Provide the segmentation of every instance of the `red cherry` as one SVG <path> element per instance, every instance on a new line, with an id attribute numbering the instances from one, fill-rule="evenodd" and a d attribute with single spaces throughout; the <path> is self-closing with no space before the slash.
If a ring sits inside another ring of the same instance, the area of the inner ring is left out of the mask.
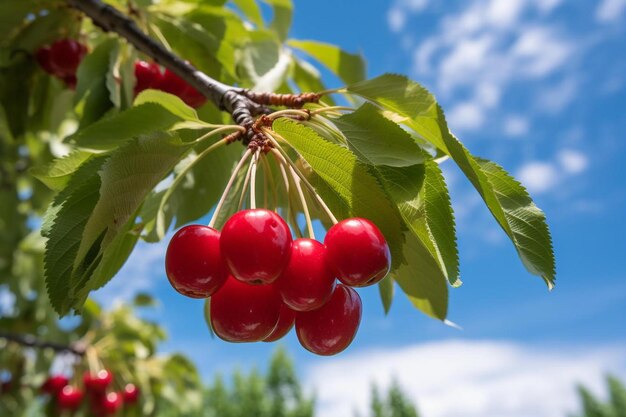
<path id="1" fill-rule="evenodd" d="M 129 404 L 133 404 L 137 402 L 140 394 L 140 392 L 139 388 L 135 385 L 131 383 L 129 383 L 125 385 L 123 393 L 123 402 Z"/>
<path id="2" fill-rule="evenodd" d="M 261 341 L 269 335 L 277 325 L 282 304 L 279 293 L 273 285 L 250 285 L 242 282 L 230 276 L 222 287 L 211 297 L 210 304 L 211 325 L 214 331 L 221 339 L 232 342 L 250 342 Z"/>
<path id="3" fill-rule="evenodd" d="M 121 407 L 123 403 L 122 395 L 116 392 L 111 392 L 101 398 L 100 402 L 97 407 L 98 411 L 99 411 L 103 414 L 108 415 L 115 414 Z"/>
<path id="4" fill-rule="evenodd" d="M 49 377 L 48 377 L 42 386 L 41 391 L 48 394 L 58 394 L 64 387 L 68 385 L 69 380 L 66 376 L 62 375 L 54 375 Z"/>
<path id="5" fill-rule="evenodd" d="M 40 66 L 45 72 L 49 74 L 53 74 L 54 70 L 51 65 L 50 50 L 50 46 L 45 46 L 38 49 L 35 54 L 35 58 Z"/>
<path id="6" fill-rule="evenodd" d="M 113 376 L 111 372 L 107 370 L 101 370 L 96 373 L 92 374 L 88 372 L 85 373 L 83 378 L 84 386 L 86 390 L 92 393 L 104 393 L 113 380 Z"/>
<path id="7" fill-rule="evenodd" d="M 306 238 L 293 240 L 290 259 L 286 269 L 276 283 L 284 303 L 294 310 L 299 311 L 309 311 L 321 307 L 330 297 L 335 286 L 335 279 L 326 262 L 326 248 L 318 241 Z"/>
<path id="8" fill-rule="evenodd" d="M 58 405 L 60 409 L 66 410 L 70 410 L 74 411 L 79 408 L 83 398 L 83 393 L 79 388 L 69 385 L 67 385 L 58 393 L 57 398 Z"/>
<path id="9" fill-rule="evenodd" d="M 347 286 L 339 284 L 326 304 L 319 309 L 308 312 L 301 312 L 297 314 L 295 323 L 297 336 L 302 346 L 311 352 L 320 355 L 335 355 L 348 347 L 354 338 L 359 327 L 362 311 L 361 299 L 355 290 Z"/>
<path id="10" fill-rule="evenodd" d="M 166 273 L 171 284 L 179 293 L 194 298 L 205 298 L 210 296 L 218 290 L 225 282 L 228 274 L 220 253 L 220 232 L 207 226 L 199 225 L 190 225 L 182 228 L 173 236 L 168 246 L 165 259 Z"/>
<path id="11" fill-rule="evenodd" d="M 289 260 L 292 237 L 288 226 L 282 218 L 274 212 L 263 209 L 251 209 L 238 212 L 231 217 L 225 224 L 222 231 L 220 243 L 222 254 L 228 268 L 234 277 L 242 281 L 252 283 L 270 283 L 274 281 L 281 275 Z"/>
<path id="12" fill-rule="evenodd" d="M 198 108 L 205 104 L 207 100 L 205 96 L 193 87 L 188 84 L 185 90 L 183 90 L 179 96 L 187 105 L 194 108 Z"/>
<path id="13" fill-rule="evenodd" d="M 188 83 L 176 74 L 168 69 L 165 69 L 164 75 L 160 78 L 158 82 L 154 87 L 165 92 L 175 95 L 180 96 L 183 91 L 187 88 Z"/>
<path id="14" fill-rule="evenodd" d="M 369 220 L 361 218 L 350 218 L 340 222 L 329 229 L 324 241 L 327 248 L 327 254 L 328 264 L 331 270 L 340 281 L 350 286 L 359 287 L 369 286 L 382 280 L 389 272 L 391 261 L 390 251 L 384 237 L 378 228 Z"/>
<path id="15" fill-rule="evenodd" d="M 267 337 L 262 340 L 265 342 L 273 342 L 278 340 L 285 336 L 291 330 L 294 325 L 295 317 L 297 313 L 286 305 L 284 303 L 281 307 L 278 321 L 274 329 Z"/>
<path id="16" fill-rule="evenodd" d="M 50 48 L 50 65 L 55 74 L 61 78 L 74 75 L 82 59 L 86 52 L 86 47 L 75 40 L 71 39 L 63 39 L 55 42 Z"/>
<path id="17" fill-rule="evenodd" d="M 139 60 L 135 64 L 134 72 L 136 79 L 136 84 L 134 88 L 135 94 L 150 88 L 156 87 L 161 81 L 163 75 L 158 64 Z"/>

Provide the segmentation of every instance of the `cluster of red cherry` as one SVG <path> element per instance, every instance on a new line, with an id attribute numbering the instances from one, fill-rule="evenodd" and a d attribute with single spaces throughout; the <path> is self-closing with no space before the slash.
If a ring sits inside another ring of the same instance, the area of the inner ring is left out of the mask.
<path id="1" fill-rule="evenodd" d="M 43 46 L 37 50 L 35 56 L 38 63 L 44 71 L 64 81 L 68 87 L 74 89 L 77 81 L 76 76 L 76 72 L 79 65 L 87 51 L 87 46 L 73 39 L 61 39 L 48 46 Z"/>
<path id="2" fill-rule="evenodd" d="M 350 345 L 359 327 L 362 310 L 361 299 L 353 287 L 365 287 L 378 282 L 388 273 L 390 266 L 390 251 L 382 234 L 372 222 L 361 218 L 350 218 L 337 223 L 328 230 L 323 244 L 313 239 L 300 238 L 293 241 L 289 227 L 277 213 L 263 209 L 252 209 L 237 212 L 226 222 L 221 232 L 207 226 L 193 225 L 183 227 L 171 238 L 166 255 L 166 273 L 171 284 L 180 293 L 193 298 L 210 298 L 210 319 L 213 330 L 222 339 L 231 342 L 275 341 L 286 335 L 295 324 L 298 339 L 304 348 L 319 355 L 331 355 L 339 353 Z"/>
<path id="3" fill-rule="evenodd" d="M 206 97 L 180 77 L 168 69 L 163 72 L 158 64 L 139 60 L 135 64 L 135 70 L 136 84 L 134 90 L 135 94 L 147 89 L 157 89 L 177 96 L 188 105 L 195 108 L 201 107 L 206 101 Z"/>
<path id="4" fill-rule="evenodd" d="M 69 379 L 63 375 L 52 375 L 45 381 L 41 388 L 42 393 L 51 395 L 60 410 L 73 412 L 79 409 L 83 402 L 86 393 L 89 403 L 89 408 L 92 414 L 98 416 L 108 416 L 116 414 L 124 404 L 131 406 L 137 403 L 140 393 L 139 388 L 131 383 L 126 384 L 122 392 L 107 391 L 113 380 L 113 374 L 107 370 L 101 370 L 94 374 L 87 372 L 84 374 L 83 381 L 84 391 L 75 385 L 71 385 Z"/>

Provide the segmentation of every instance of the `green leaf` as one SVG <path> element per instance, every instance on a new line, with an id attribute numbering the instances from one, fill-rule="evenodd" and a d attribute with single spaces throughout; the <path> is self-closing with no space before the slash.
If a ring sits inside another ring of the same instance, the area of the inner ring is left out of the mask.
<path id="1" fill-rule="evenodd" d="M 350 215 L 367 218 L 372 221 L 380 228 L 390 247 L 394 267 L 402 263 L 402 248 L 403 244 L 402 221 L 396 208 L 389 203 L 387 196 L 375 178 L 370 172 L 368 166 L 359 162 L 355 156 L 347 149 L 327 141 L 318 135 L 315 131 L 296 122 L 282 118 L 274 121 L 273 128 L 279 134 L 299 153 L 319 176 L 334 192 L 346 206 Z"/>
<path id="2" fill-rule="evenodd" d="M 523 186 L 506 172 L 503 168 L 490 161 L 472 156 L 469 151 L 448 131 L 443 111 L 438 107 L 439 121 L 442 131 L 446 133 L 444 139 L 451 156 L 480 194 L 487 205 L 492 214 L 513 243 L 524 265 L 529 272 L 542 277 L 550 289 L 554 288 L 555 280 L 555 262 L 551 238 L 544 214 L 534 203 Z"/>
<path id="3" fill-rule="evenodd" d="M 279 41 L 272 32 L 254 32 L 251 36 L 251 41 L 244 46 L 242 53 L 242 66 L 246 73 L 247 77 L 251 82 L 249 85 L 252 89 L 259 91 L 274 91 L 278 89 L 285 80 L 287 76 L 291 61 L 291 57 L 284 49 Z"/>
<path id="4" fill-rule="evenodd" d="M 80 167 L 72 177 L 67 186 L 54 200 L 44 217 L 42 229 L 42 234 L 48 238 L 44 255 L 45 280 L 49 299 L 55 311 L 61 315 L 67 314 L 72 306 L 72 301 L 68 295 L 71 291 L 71 277 L 73 269 L 73 262 L 76 256 L 82 237 L 84 228 L 99 198 L 100 177 L 96 174 L 105 161 L 104 157 L 96 157 Z"/>
<path id="5" fill-rule="evenodd" d="M 313 41 L 305 40 L 289 40 L 288 45 L 304 52 L 318 61 L 334 73 L 346 83 L 350 84 L 359 82 L 365 78 L 365 63 L 361 55 L 347 53 L 335 45 Z"/>
<path id="6" fill-rule="evenodd" d="M 250 21 L 256 25 L 260 28 L 264 26 L 261 10 L 256 0 L 233 0 L 233 2 L 250 20 Z"/>
<path id="7" fill-rule="evenodd" d="M 353 84 L 346 87 L 348 92 L 356 94 L 373 102 L 401 117 L 394 121 L 401 121 L 437 148 L 446 151 L 438 121 L 437 104 L 433 95 L 418 83 L 411 80 L 404 76 L 393 74 L 385 74 L 378 77 Z"/>
<path id="8" fill-rule="evenodd" d="M 394 295 L 394 281 L 392 276 L 388 275 L 378 284 L 379 292 L 383 306 L 385 314 L 387 314 L 390 310 Z"/>
<path id="9" fill-rule="evenodd" d="M 270 26 L 278 35 L 281 41 L 286 40 L 291 26 L 293 13 L 293 5 L 291 0 L 262 0 L 273 8 L 273 19 Z"/>
<path id="10" fill-rule="evenodd" d="M 108 151 L 117 148 L 129 140 L 138 136 L 155 132 L 167 131 L 173 128 L 184 119 L 161 105 L 153 102 L 145 102 L 120 113 L 102 119 L 81 130 L 69 138 L 80 148 L 94 152 Z"/>
<path id="11" fill-rule="evenodd" d="M 365 103 L 355 111 L 333 120 L 334 124 L 343 132 L 350 148 L 361 161 L 373 165 L 386 165 L 396 167 L 404 167 L 422 163 L 424 159 L 422 151 L 409 134 L 393 122 L 381 115 L 376 107 L 369 103 Z"/>
<path id="12" fill-rule="evenodd" d="M 440 170 L 436 163 L 431 160 L 427 160 L 424 165 L 416 165 L 409 167 L 378 167 L 377 172 L 390 198 L 397 206 L 405 222 L 421 243 L 431 254 L 434 260 L 439 264 L 441 271 L 454 286 L 460 285 L 458 278 L 458 252 L 456 246 L 456 238 L 454 220 L 446 185 Z"/>
<path id="13" fill-rule="evenodd" d="M 115 105 L 112 99 L 112 92 L 109 91 L 107 84 L 107 78 L 110 70 L 116 61 L 119 48 L 118 41 L 114 38 L 109 38 L 102 42 L 92 51 L 84 57 L 79 66 L 77 72 L 77 82 L 75 99 L 76 103 L 81 103 L 82 112 L 81 117 L 80 126 L 85 127 L 99 119 L 110 109 Z"/>
<path id="14" fill-rule="evenodd" d="M 424 246 L 418 238 L 408 231 L 405 235 L 404 256 L 406 261 L 392 274 L 395 280 L 414 306 L 429 316 L 443 321 L 447 317 L 448 297 L 448 289 L 445 276 L 443 275 L 439 266 L 431 254 Z"/>
<path id="15" fill-rule="evenodd" d="M 54 160 L 46 167 L 35 167 L 30 170 L 31 175 L 43 182 L 47 186 L 52 190 L 59 191 L 64 188 L 70 180 L 75 171 L 92 156 L 89 152 L 75 151 L 65 157 Z"/>
<path id="16" fill-rule="evenodd" d="M 99 252 L 103 251 L 135 216 L 147 195 L 174 167 L 188 147 L 182 143 L 179 137 L 173 134 L 161 133 L 139 138 L 120 148 L 109 158 L 100 171 L 102 182 L 100 189 L 100 198 L 85 228 L 82 241 L 75 262 L 75 268 L 78 269 L 89 252 L 99 246 Z M 99 243 L 99 238 L 104 232 L 103 240 Z M 100 283 L 95 278 L 94 282 Z"/>

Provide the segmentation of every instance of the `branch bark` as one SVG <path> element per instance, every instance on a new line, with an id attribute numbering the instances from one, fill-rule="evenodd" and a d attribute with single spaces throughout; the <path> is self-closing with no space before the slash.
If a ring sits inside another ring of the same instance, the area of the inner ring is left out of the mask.
<path id="1" fill-rule="evenodd" d="M 0 332 L 0 339 L 2 339 L 28 347 L 51 349 L 57 352 L 67 352 L 79 356 L 83 356 L 86 350 L 78 345 L 68 345 L 52 342 L 39 340 L 39 339 L 32 335 L 17 334 L 13 333 Z"/>
<path id="2" fill-rule="evenodd" d="M 191 64 L 169 51 L 142 31 L 132 19 L 111 6 L 99 0 L 66 0 L 70 6 L 80 11 L 93 20 L 95 24 L 104 30 L 114 32 L 124 38 L 138 50 L 144 53 L 163 66 L 173 72 L 186 81 L 213 102 L 218 108 L 229 112 L 236 123 L 247 128 L 251 127 L 255 116 L 266 113 L 270 111 L 266 106 L 255 102 L 245 95 L 245 90 L 219 82 L 196 68 Z M 248 131 L 249 139 L 252 139 L 254 132 Z"/>

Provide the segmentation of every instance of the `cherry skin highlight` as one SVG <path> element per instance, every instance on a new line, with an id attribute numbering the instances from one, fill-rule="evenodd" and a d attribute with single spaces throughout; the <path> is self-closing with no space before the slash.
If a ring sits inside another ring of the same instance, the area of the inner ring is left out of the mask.
<path id="1" fill-rule="evenodd" d="M 136 82 L 134 89 L 135 94 L 150 88 L 152 88 L 159 84 L 163 76 L 161 72 L 158 64 L 139 60 L 135 63 L 134 74 L 135 74 Z"/>
<path id="2" fill-rule="evenodd" d="M 291 330 L 294 325 L 296 313 L 295 311 L 291 309 L 286 305 L 282 304 L 279 315 L 279 319 L 274 329 L 267 337 L 262 340 L 265 342 L 273 342 L 278 340 L 284 337 Z"/>
<path id="3" fill-rule="evenodd" d="M 329 229 L 324 241 L 327 249 L 328 264 L 331 270 L 340 281 L 347 285 L 355 287 L 365 287 L 376 283 L 383 279 L 389 271 L 391 263 L 391 257 L 389 248 L 384 237 L 380 231 L 371 221 L 361 218 L 352 218 L 341 221 Z"/>
<path id="4" fill-rule="evenodd" d="M 275 212 L 263 209 L 251 209 L 238 212 L 227 221 L 222 230 L 220 244 L 223 257 L 229 270 L 234 277 L 244 282 L 259 284 L 266 284 L 274 282 L 282 273 L 289 262 L 292 240 L 291 233 L 288 226 L 282 218 Z"/>
<path id="5" fill-rule="evenodd" d="M 210 298 L 210 317 L 211 325 L 216 335 L 225 341 L 234 342 L 254 342 L 263 340 L 271 334 L 278 322 L 282 304 L 279 293 L 273 285 L 250 285 L 229 276 L 225 284 Z"/>
<path id="6" fill-rule="evenodd" d="M 66 376 L 62 375 L 53 375 L 48 377 L 42 386 L 41 391 L 48 394 L 58 394 L 63 388 L 69 384 L 69 380 Z"/>
<path id="7" fill-rule="evenodd" d="M 131 383 L 129 383 L 125 385 L 123 393 L 122 392 L 123 398 L 123 402 L 127 404 L 134 404 L 138 401 L 140 393 L 140 392 L 139 388 L 135 385 Z"/>
<path id="8" fill-rule="evenodd" d="M 88 372 L 85 373 L 83 378 L 84 388 L 91 393 L 104 393 L 113 380 L 113 376 L 111 372 L 107 370 L 101 370 L 96 373 L 92 374 Z"/>
<path id="9" fill-rule="evenodd" d="M 86 52 L 86 47 L 75 40 L 71 39 L 63 39 L 57 41 L 50 46 L 50 66 L 53 70 L 54 74 L 62 78 L 75 75 L 78 67 L 82 59 Z"/>
<path id="10" fill-rule="evenodd" d="M 340 283 L 335 289 L 329 301 L 319 309 L 308 312 L 297 312 L 295 325 L 298 338 L 303 347 L 313 353 L 326 356 L 337 354 L 347 348 L 355 337 L 360 323 L 362 312 L 361 299 L 355 290 Z"/>
<path id="11" fill-rule="evenodd" d="M 294 310 L 299 311 L 309 311 L 319 308 L 327 302 L 335 288 L 335 277 L 328 267 L 326 259 L 326 247 L 316 240 L 305 238 L 293 240 L 290 259 L 286 269 L 276 283 L 284 303 Z"/>
<path id="12" fill-rule="evenodd" d="M 220 233 L 216 230 L 207 226 L 199 225 L 191 225 L 181 228 L 172 238 L 167 249 L 165 263 L 167 276 L 172 286 L 180 293 L 192 298 L 206 298 L 215 293 L 224 283 L 228 277 L 228 273 L 221 256 L 220 243 Z"/>
<path id="13" fill-rule="evenodd" d="M 83 392 L 79 388 L 69 385 L 67 385 L 58 393 L 57 398 L 57 402 L 59 407 L 63 410 L 70 410 L 74 411 L 79 408 L 83 398 Z"/>
<path id="14" fill-rule="evenodd" d="M 121 407 L 123 403 L 122 395 L 116 392 L 111 392 L 101 398 L 100 403 L 97 408 L 101 412 L 106 415 L 111 415 L 116 413 Z"/>

